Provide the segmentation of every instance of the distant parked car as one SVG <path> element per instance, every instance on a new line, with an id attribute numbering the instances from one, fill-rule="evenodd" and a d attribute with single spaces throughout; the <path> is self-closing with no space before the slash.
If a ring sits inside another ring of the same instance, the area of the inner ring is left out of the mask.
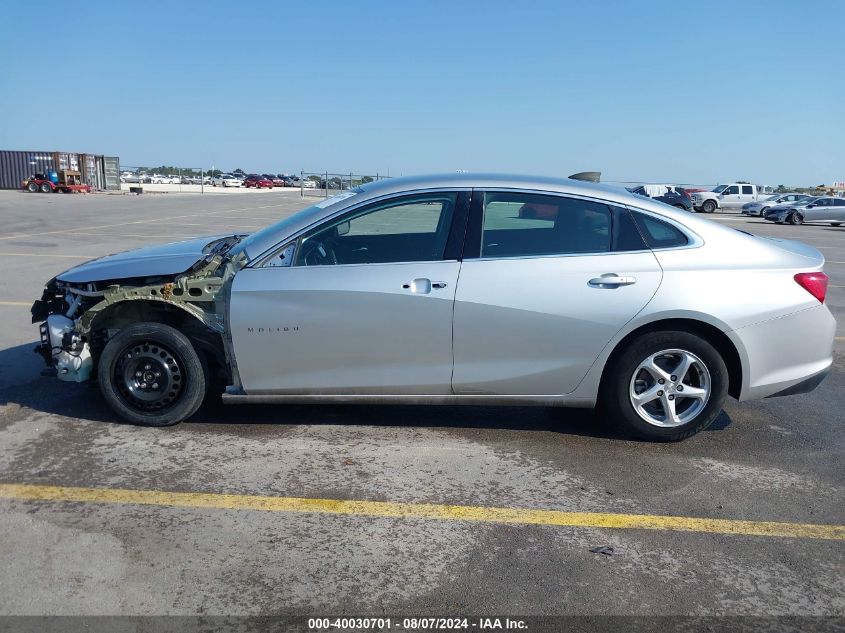
<path id="1" fill-rule="evenodd" d="M 212 186 L 233 187 L 238 187 L 242 186 L 242 181 L 233 174 L 221 174 L 216 176 L 212 177 L 211 182 Z"/>
<path id="2" fill-rule="evenodd" d="M 766 211 L 771 207 L 778 205 L 787 204 L 787 205 L 802 202 L 811 199 L 812 196 L 796 193 L 782 193 L 773 195 L 761 200 L 744 204 L 742 208 L 742 213 L 746 215 L 755 216 L 764 216 Z"/>
<path id="3" fill-rule="evenodd" d="M 628 190 L 635 194 L 645 196 L 687 211 L 692 211 L 693 207 L 691 198 L 682 188 L 671 185 L 642 185 Z"/>
<path id="4" fill-rule="evenodd" d="M 257 174 L 251 174 L 244 179 L 243 186 L 247 188 L 267 188 L 272 189 L 274 185 L 272 181 L 264 176 Z"/>
<path id="5" fill-rule="evenodd" d="M 311 189 L 313 188 L 317 188 L 317 182 L 313 180 L 307 179 L 305 179 L 302 183 L 302 187 Z"/>
<path id="6" fill-rule="evenodd" d="M 822 197 L 816 197 L 797 203 L 780 205 L 773 207 L 764 215 L 764 219 L 780 224 L 785 222 L 795 225 L 800 225 L 806 222 L 819 222 L 828 223 L 835 227 L 845 223 L 845 199 L 831 196 Z"/>
<path id="7" fill-rule="evenodd" d="M 285 186 L 284 180 L 280 176 L 271 174 L 263 174 L 263 177 L 271 181 L 274 187 L 281 187 Z"/>

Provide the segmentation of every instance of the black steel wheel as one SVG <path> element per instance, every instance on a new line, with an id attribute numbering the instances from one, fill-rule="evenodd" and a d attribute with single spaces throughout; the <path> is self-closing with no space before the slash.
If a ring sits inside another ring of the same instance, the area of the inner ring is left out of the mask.
<path id="1" fill-rule="evenodd" d="M 50 193 L 53 191 L 51 186 L 47 183 L 45 182 L 43 183 L 42 183 L 40 187 L 40 191 L 44 193 Z"/>
<path id="2" fill-rule="evenodd" d="M 159 323 L 138 323 L 126 327 L 109 340 L 100 357 L 98 369 L 98 377 L 101 390 L 107 402 L 118 415 L 133 423 L 152 426 L 164 426 L 177 423 L 189 417 L 198 409 L 204 398 L 208 379 L 204 359 L 196 351 L 185 335 L 170 326 Z"/>

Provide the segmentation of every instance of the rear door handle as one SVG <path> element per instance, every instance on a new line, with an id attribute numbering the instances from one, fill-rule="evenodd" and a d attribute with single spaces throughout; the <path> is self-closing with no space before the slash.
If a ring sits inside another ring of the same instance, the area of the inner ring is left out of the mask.
<path id="1" fill-rule="evenodd" d="M 447 287 L 447 282 L 443 281 L 435 281 L 431 283 L 433 289 L 442 289 Z"/>
<path id="2" fill-rule="evenodd" d="M 589 281 L 589 285 L 595 287 L 615 287 L 636 284 L 636 278 L 632 276 L 621 276 L 612 273 L 608 273 L 596 278 L 594 278 Z"/>

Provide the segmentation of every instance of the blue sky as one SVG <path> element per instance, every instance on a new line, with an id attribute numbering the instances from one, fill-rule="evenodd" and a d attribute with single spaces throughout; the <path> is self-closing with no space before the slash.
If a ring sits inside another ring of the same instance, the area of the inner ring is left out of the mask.
<path id="1" fill-rule="evenodd" d="M 31 12 L 31 3 L 5 0 L 0 28 L 0 148 L 79 151 L 120 155 L 123 165 L 170 164 L 264 171 L 328 171 L 403 174 L 459 170 L 514 172 L 565 176 L 577 170 L 601 170 L 607 180 L 708 183 L 738 178 L 771 184 L 817 184 L 845 178 L 845 3 L 838 0 L 707 2 L 495 2 L 329 2 L 82 2 L 75 13 L 52 21 Z"/>

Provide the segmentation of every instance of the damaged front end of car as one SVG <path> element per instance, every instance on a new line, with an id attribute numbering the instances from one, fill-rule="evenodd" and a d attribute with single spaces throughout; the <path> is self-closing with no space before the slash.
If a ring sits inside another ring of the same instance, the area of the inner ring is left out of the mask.
<path id="1" fill-rule="evenodd" d="M 149 259 L 129 260 L 122 265 L 118 278 L 92 279 L 85 276 L 69 274 L 80 269 L 73 269 L 52 279 L 46 284 L 42 296 L 31 308 L 32 322 L 39 324 L 40 344 L 34 349 L 45 361 L 47 368 L 43 373 L 70 382 L 84 382 L 96 377 L 98 356 L 110 338 L 126 325 L 140 321 L 156 321 L 171 324 L 187 335 L 197 350 L 205 354 L 210 365 L 224 375 L 228 385 L 236 374 L 226 323 L 230 282 L 243 262 L 228 257 L 226 251 L 243 236 L 232 236 L 210 242 L 201 252 L 193 265 L 178 273 L 141 275 L 146 267 L 160 273 L 161 267 L 148 266 Z M 93 262 L 100 264 L 109 258 Z"/>

